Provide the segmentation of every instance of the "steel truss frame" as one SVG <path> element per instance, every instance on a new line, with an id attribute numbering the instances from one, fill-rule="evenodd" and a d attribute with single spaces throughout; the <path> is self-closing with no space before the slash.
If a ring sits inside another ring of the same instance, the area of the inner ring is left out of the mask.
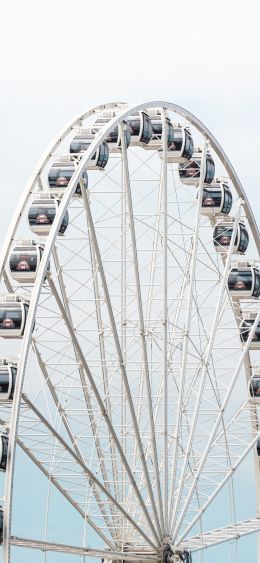
<path id="1" fill-rule="evenodd" d="M 31 293 L 30 307 L 20 353 L 18 375 L 10 423 L 8 460 L 5 486 L 3 563 L 10 563 L 10 545 L 28 546 L 41 549 L 99 556 L 106 553 L 107 559 L 107 552 L 59 545 L 46 542 L 39 542 L 11 537 L 12 501 L 16 443 L 27 451 L 17 436 L 17 432 L 24 378 L 32 337 L 35 316 L 46 273 L 46 267 L 51 255 L 56 256 L 56 267 L 59 272 L 58 256 L 55 252 L 55 242 L 64 213 L 70 202 L 85 167 L 100 145 L 111 131 L 123 121 L 135 112 L 161 106 L 163 118 L 163 158 L 162 171 L 163 247 L 164 267 L 163 271 L 164 303 L 163 325 L 164 329 L 163 351 L 164 373 L 162 381 L 165 408 L 164 427 L 164 479 L 162 497 L 159 475 L 159 463 L 155 437 L 155 422 L 152 408 L 149 412 L 149 421 L 151 432 L 151 446 L 155 469 L 155 481 L 157 500 L 159 504 L 159 515 L 155 501 L 154 488 L 147 469 L 147 463 L 125 368 L 124 359 L 111 304 L 108 285 L 97 240 L 88 197 L 83 197 L 87 222 L 92 244 L 93 272 L 98 269 L 105 298 L 123 379 L 126 396 L 131 413 L 135 435 L 148 495 L 153 511 L 153 519 L 149 514 L 110 419 L 109 408 L 105 408 L 74 332 L 62 279 L 60 274 L 61 297 L 49 276 L 49 286 L 56 300 L 81 364 L 80 368 L 83 388 L 87 376 L 110 432 L 113 442 L 120 455 L 126 473 L 138 498 L 154 540 L 146 535 L 112 495 L 86 467 L 79 450 L 71 435 L 72 446 L 62 443 L 90 478 L 110 499 L 115 508 L 127 518 L 154 550 L 159 548 L 161 540 L 172 531 L 174 539 L 181 526 L 186 507 L 182 508 L 182 517 L 176 521 L 179 500 L 185 477 L 184 470 L 172 520 L 172 530 L 169 521 L 169 510 L 174 501 L 175 484 L 173 479 L 171 499 L 168 505 L 168 475 L 167 458 L 169 437 L 167 397 L 168 391 L 168 362 L 169 356 L 168 335 L 167 261 L 169 252 L 167 241 L 169 231 L 167 205 L 167 169 L 166 110 L 176 112 L 194 125 L 210 144 L 224 166 L 243 205 L 258 253 L 260 253 L 260 238 L 258 228 L 244 190 L 231 164 L 220 145 L 206 127 L 188 111 L 174 104 L 160 101 L 154 101 L 128 107 L 120 103 L 105 104 L 90 109 L 74 118 L 55 138 L 41 158 L 26 187 L 9 227 L 0 255 L 0 271 L 8 292 L 12 292 L 12 286 L 7 273 L 7 258 L 21 218 L 31 195 L 38 184 L 41 190 L 40 175 L 49 158 L 73 128 L 81 125 L 85 118 L 106 109 L 115 109 L 118 113 L 97 135 L 87 151 L 83 155 L 63 197 L 46 243 L 36 282 Z M 135 281 L 140 332 L 143 355 L 143 372 L 149 398 L 150 394 L 150 384 L 144 316 L 140 289 L 139 268 L 126 147 L 123 136 L 122 155 L 127 211 L 130 222 L 131 242 L 134 259 Z M 253 519 L 228 527 L 220 529 L 186 540 L 186 536 L 200 516 L 199 514 L 180 537 L 174 547 L 196 550 L 251 533 L 259 531 L 259 519 Z M 250 375 L 249 349 L 254 330 L 260 318 L 259 311 L 234 374 L 234 381 L 245 362 L 248 379 Z M 254 438 L 222 482 L 222 487 L 254 445 L 259 435 L 256 426 L 256 417 L 252 418 Z M 230 386 L 207 445 L 207 452 L 218 437 L 216 433 L 231 392 Z M 40 358 L 35 342 L 34 349 L 57 409 L 59 402 Z M 189 343 L 188 337 L 191 309 L 188 305 L 186 328 L 186 347 Z M 177 425 L 181 425 L 182 389 L 179 397 Z M 114 551 L 115 559 L 132 559 L 130 554 Z M 231 254 L 231 250 L 227 257 L 222 289 L 225 285 Z M 260 502 L 259 467 L 257 465 L 257 483 L 258 505 Z M 207 363 L 210 359 L 211 342 L 204 358 L 205 372 Z M 44 423 L 56 438 L 61 438 L 44 418 Z M 175 439 L 174 467 L 176 465 L 178 446 L 177 435 Z M 189 501 L 196 489 L 197 477 L 189 492 Z M 60 413 L 69 435 L 70 429 L 64 413 Z M 142 555 L 142 559 L 156 559 L 158 555 Z M 182 370 L 184 377 L 186 352 L 184 348 Z M 222 301 L 222 292 L 216 315 L 217 322 Z M 211 500 L 211 496 L 201 508 L 201 515 Z M 201 199 L 202 183 L 200 183 L 197 210 Z M 197 249 L 198 228 L 195 232 L 194 245 Z M 203 467 L 203 459 L 197 471 L 198 477 Z M 102 466 L 104 455 L 98 446 Z M 98 435 L 93 418 L 93 434 Z M 95 290 L 97 297 L 100 289 L 95 284 Z M 199 210 L 195 225 L 199 226 Z M 193 247 L 193 261 L 197 257 Z M 102 501 L 96 500 L 103 510 Z M 191 304 L 192 294 L 190 289 L 189 300 Z M 188 464 L 188 456 L 186 456 L 185 469 Z M 104 512 L 104 518 L 109 519 L 109 515 Z M 114 543 L 107 541 L 112 549 Z M 236 236 L 233 232 L 232 245 Z M 103 531 L 97 530 L 101 537 Z M 114 529 L 114 541 L 117 536 Z M 198 401 L 201 395 L 199 390 Z"/>

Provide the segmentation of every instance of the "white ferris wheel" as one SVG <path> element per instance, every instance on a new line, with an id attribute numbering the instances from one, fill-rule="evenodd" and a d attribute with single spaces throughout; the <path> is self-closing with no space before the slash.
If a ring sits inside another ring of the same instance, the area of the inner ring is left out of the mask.
<path id="1" fill-rule="evenodd" d="M 244 190 L 227 156 L 208 129 L 188 111 L 172 103 L 154 101 L 133 106 L 122 103 L 110 103 L 90 109 L 70 121 L 51 143 L 32 174 L 11 221 L 0 255 L 1 286 L 0 307 L 0 455 L 1 483 L 0 536 L 3 563 L 80 561 L 88 557 L 111 561 L 161 561 L 165 563 L 218 560 L 238 561 L 240 546 L 260 532 L 260 432 L 258 420 L 260 400 L 260 235 Z"/>

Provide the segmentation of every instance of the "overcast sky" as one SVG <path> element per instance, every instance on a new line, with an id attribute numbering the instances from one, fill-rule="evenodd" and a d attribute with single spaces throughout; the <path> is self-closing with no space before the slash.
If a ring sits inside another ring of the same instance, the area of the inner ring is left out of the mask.
<path id="1" fill-rule="evenodd" d="M 76 0 L 14 1 L 2 3 L 0 24 L 1 96 L 0 114 L 1 118 L 1 189 L 2 197 L 0 231 L 1 240 L 16 203 L 27 179 L 44 149 L 56 132 L 75 114 L 94 104 L 117 100 L 131 102 L 159 99 L 178 103 L 197 115 L 208 127 L 221 143 L 235 167 L 247 192 L 258 222 L 260 218 L 259 141 L 260 120 L 259 115 L 260 84 L 259 61 L 259 1 L 255 0 L 182 0 L 134 0 L 130 2 L 115 0 Z"/>
<path id="2" fill-rule="evenodd" d="M 259 63 L 259 12 L 257 0 L 235 0 L 161 1 L 135 0 L 128 2 L 113 0 L 86 1 L 47 0 L 43 2 L 27 0 L 2 4 L 0 27 L 1 89 L 1 179 L 2 191 L 8 194 L 0 231 L 5 228 L 19 193 L 44 148 L 60 127 L 75 114 L 92 104 L 113 100 L 134 102 L 155 99 L 163 99 L 179 103 L 193 112 L 204 121 L 223 145 L 243 182 L 253 203 L 257 204 L 259 178 L 255 172 L 259 149 L 259 100 L 260 86 Z M 260 218 L 260 204 L 256 209 Z"/>

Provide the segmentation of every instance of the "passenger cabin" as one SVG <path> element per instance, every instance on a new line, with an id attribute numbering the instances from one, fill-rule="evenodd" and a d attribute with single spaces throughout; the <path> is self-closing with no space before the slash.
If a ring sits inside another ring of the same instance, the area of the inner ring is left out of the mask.
<path id="1" fill-rule="evenodd" d="M 120 128 L 117 124 L 117 126 L 111 130 L 105 140 L 107 144 L 110 153 L 121 153 L 121 139 Z M 97 119 L 94 124 L 94 129 L 98 132 L 112 119 L 116 116 L 116 112 L 112 110 L 108 111 L 104 111 Z M 126 148 L 128 148 L 130 144 L 131 140 L 131 130 L 129 124 L 124 119 L 121 123 L 124 132 Z"/>
<path id="2" fill-rule="evenodd" d="M 186 163 L 179 163 L 179 174 L 181 182 L 187 185 L 198 185 L 200 180 L 200 172 L 203 152 L 201 148 L 194 149 L 194 151 L 191 159 Z M 214 178 L 215 172 L 215 164 L 213 158 L 208 150 L 206 156 L 205 168 L 205 172 L 203 180 L 203 183 L 207 184 L 211 184 Z"/>
<path id="3" fill-rule="evenodd" d="M 48 181 L 49 187 L 51 192 L 59 194 L 64 191 L 67 187 L 77 167 L 77 161 L 69 156 L 64 156 L 55 161 L 51 167 L 48 174 Z M 88 186 L 88 177 L 86 169 L 81 176 L 81 183 L 83 185 L 86 190 Z M 75 195 L 81 195 L 81 186 L 79 182 L 78 182 L 75 189 Z"/>
<path id="4" fill-rule="evenodd" d="M 229 292 L 232 297 L 239 298 L 253 298 L 251 297 L 260 298 L 260 272 L 258 268 L 252 265 L 248 262 L 234 262 L 231 267 L 228 278 L 228 286 Z"/>
<path id="5" fill-rule="evenodd" d="M 39 244 L 32 240 L 20 240 L 22 241 L 17 241 L 10 255 L 9 262 L 9 267 L 11 275 L 13 279 L 20 283 L 24 283 L 33 284 L 36 278 L 42 256 L 44 249 L 44 245 Z M 46 270 L 49 271 L 50 267 L 50 262 Z"/>
<path id="6" fill-rule="evenodd" d="M 35 198 L 32 202 L 29 209 L 28 214 L 28 220 L 31 231 L 39 236 L 44 237 L 48 236 L 56 215 L 61 200 L 48 192 L 47 193 L 41 192 Z M 69 215 L 66 209 L 58 233 L 59 235 L 63 235 L 67 228 L 69 221 Z"/>
<path id="7" fill-rule="evenodd" d="M 147 150 L 154 150 L 158 151 L 162 150 L 163 134 L 163 126 L 162 113 L 160 109 L 153 108 L 155 109 L 148 111 L 152 127 L 152 136 L 150 142 L 143 147 Z M 166 117 L 167 139 L 167 149 L 169 149 L 173 146 L 174 138 L 174 132 L 172 123 L 168 117 Z"/>
<path id="8" fill-rule="evenodd" d="M 254 372 L 252 377 L 249 383 L 249 392 L 251 397 L 256 401 L 260 403 L 260 368 L 254 368 Z"/>
<path id="9" fill-rule="evenodd" d="M 15 385 L 17 374 L 17 364 L 6 359 L 2 358 L 0 361 L 0 403 L 5 402 L 12 401 L 14 393 Z"/>
<path id="10" fill-rule="evenodd" d="M 17 295 L 13 294 L 8 294 L 0 297 L 0 336 L 4 338 L 21 338 L 24 333 L 29 307 L 29 301 L 26 300 Z"/>
<path id="11" fill-rule="evenodd" d="M 232 194 L 229 187 L 227 183 L 217 179 L 209 185 L 205 184 L 203 187 L 202 200 L 202 204 L 201 213 L 205 215 L 211 215 L 222 214 L 226 215 L 230 213 L 232 206 Z"/>
<path id="12" fill-rule="evenodd" d="M 216 251 L 225 254 L 228 250 L 230 244 L 233 231 L 234 217 L 227 217 L 224 219 L 221 217 L 218 219 L 213 231 L 213 241 Z M 238 226 L 237 232 L 233 248 L 233 253 L 242 254 L 246 252 L 249 242 L 249 237 L 248 232 L 243 221 L 240 219 Z"/>
<path id="13" fill-rule="evenodd" d="M 139 111 L 135 114 L 131 115 L 127 117 L 127 122 L 130 128 L 131 139 L 130 144 L 132 146 L 146 146 L 150 141 L 152 137 L 153 133 L 152 124 L 151 126 L 151 121 L 148 115 L 145 111 Z"/>
<path id="14" fill-rule="evenodd" d="M 84 152 L 87 151 L 97 135 L 94 127 L 86 129 L 80 129 L 75 136 L 72 141 L 70 145 L 70 153 L 79 157 L 81 157 Z M 98 148 L 94 154 L 88 162 L 86 166 L 87 169 L 101 170 L 105 168 L 107 164 L 109 157 L 109 151 L 107 143 L 105 141 L 100 144 Z"/>
<path id="15" fill-rule="evenodd" d="M 8 436 L 4 433 L 0 433 L 0 470 L 4 472 L 6 471 L 7 462 L 8 444 Z"/>
<path id="16" fill-rule="evenodd" d="M 188 162 L 191 158 L 193 154 L 194 146 L 193 140 L 189 128 L 178 123 L 173 125 L 173 139 L 171 145 L 167 149 L 167 163 L 184 163 Z M 159 153 L 160 158 L 163 159 L 163 150 L 160 148 Z"/>
<path id="17" fill-rule="evenodd" d="M 240 324 L 240 338 L 243 343 L 246 343 L 249 337 L 253 324 L 254 324 L 257 313 L 257 312 L 250 311 L 252 312 L 247 311 L 249 312 L 244 313 L 242 322 Z M 253 337 L 250 344 L 250 349 L 259 349 L 260 347 L 260 324 L 259 322 L 253 335 Z"/>

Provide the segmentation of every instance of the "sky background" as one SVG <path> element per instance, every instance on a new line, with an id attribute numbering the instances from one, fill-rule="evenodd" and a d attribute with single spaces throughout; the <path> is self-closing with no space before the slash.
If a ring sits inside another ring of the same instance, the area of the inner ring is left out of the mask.
<path id="1" fill-rule="evenodd" d="M 47 144 L 56 133 L 71 117 L 90 105 L 117 100 L 133 103 L 153 99 L 164 99 L 178 103 L 193 112 L 207 125 L 224 147 L 244 184 L 252 205 L 260 216 L 258 204 L 258 176 L 255 171 L 259 150 L 259 100 L 260 84 L 259 61 L 259 3 L 255 0 L 245 2 L 232 0 L 165 1 L 133 0 L 127 3 L 118 0 L 89 2 L 85 0 L 46 0 L 42 2 L 13 0 L 13 2 L 2 4 L 0 23 L 1 97 L 1 183 L 4 193 L 8 195 L 0 227 L 0 237 L 4 233 L 16 201 L 30 173 Z"/>
<path id="2" fill-rule="evenodd" d="M 42 2 L 14 0 L 8 4 L 2 2 L 0 24 L 1 97 L 0 111 L 1 125 L 1 189 L 2 197 L 0 229 L 0 241 L 4 235 L 11 216 L 28 177 L 49 141 L 72 116 L 92 105 L 108 101 L 124 101 L 132 103 L 159 99 L 174 102 L 187 108 L 205 123 L 223 146 L 243 183 L 258 222 L 260 218 L 259 176 L 258 172 L 260 120 L 259 115 L 260 82 L 259 63 L 259 3 L 254 0 L 245 2 L 234 0 L 161 1 L 135 0 L 126 2 L 115 0 L 90 2 L 86 0 L 46 0 Z M 21 506 L 17 514 L 22 518 Z"/>

